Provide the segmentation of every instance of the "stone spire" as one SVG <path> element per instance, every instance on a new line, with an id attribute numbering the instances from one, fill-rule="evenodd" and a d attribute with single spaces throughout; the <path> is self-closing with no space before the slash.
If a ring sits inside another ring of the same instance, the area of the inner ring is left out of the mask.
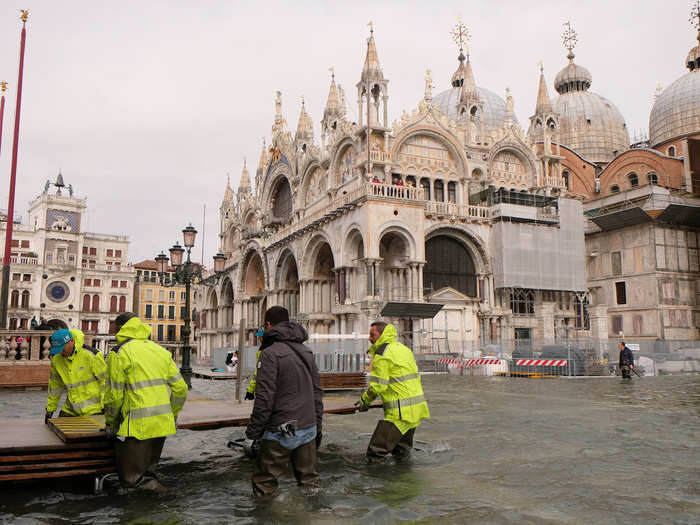
<path id="1" fill-rule="evenodd" d="M 460 102 L 478 101 L 479 97 L 476 89 L 476 85 L 471 66 L 470 57 L 467 53 L 466 62 L 464 66 L 464 74 L 461 94 L 460 95 Z"/>
<path id="2" fill-rule="evenodd" d="M 240 194 L 241 191 L 246 192 L 250 192 L 251 187 L 251 183 L 249 175 L 247 168 L 247 162 L 244 156 L 244 162 L 242 171 L 238 190 Z"/>
<path id="3" fill-rule="evenodd" d="M 296 134 L 296 140 L 300 142 L 306 142 L 313 141 L 313 124 L 308 114 L 305 109 L 305 102 L 302 95 L 302 101 L 299 119 Z"/>
<path id="4" fill-rule="evenodd" d="M 256 171 L 255 182 L 255 188 L 256 192 L 260 192 L 261 186 L 261 182 L 263 175 L 264 170 L 266 169 L 267 163 L 267 149 L 265 139 L 263 136 L 262 141 L 262 148 L 258 167 Z"/>
<path id="5" fill-rule="evenodd" d="M 375 40 L 373 36 L 373 27 L 370 21 L 370 35 L 368 42 L 366 56 L 361 77 L 361 81 L 365 82 L 369 79 L 370 81 L 375 80 L 383 80 L 383 72 L 382 72 L 378 57 Z"/>
<path id="6" fill-rule="evenodd" d="M 234 195 L 233 191 L 230 184 L 230 177 L 228 173 L 227 174 L 227 182 L 223 199 L 223 202 L 229 202 L 233 201 Z"/>
<path id="7" fill-rule="evenodd" d="M 538 92 L 536 106 L 535 110 L 535 114 L 546 114 L 552 112 L 552 106 L 551 101 L 549 96 L 545 79 L 543 72 L 543 67 L 540 62 L 540 74 Z"/>
<path id="8" fill-rule="evenodd" d="M 340 98 L 338 89 L 336 85 L 335 78 L 334 69 L 330 67 L 331 75 L 332 75 L 330 87 L 326 105 L 324 111 L 324 119 L 329 115 L 338 113 L 340 108 Z"/>

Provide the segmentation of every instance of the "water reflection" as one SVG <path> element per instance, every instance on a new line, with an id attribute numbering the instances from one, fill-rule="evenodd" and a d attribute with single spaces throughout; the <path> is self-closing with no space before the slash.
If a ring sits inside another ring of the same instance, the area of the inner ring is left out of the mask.
<path id="1" fill-rule="evenodd" d="M 654 377 L 622 382 L 618 378 L 534 380 L 478 377 L 426 376 L 423 381 L 433 417 L 422 425 L 416 435 L 416 452 L 407 464 L 367 465 L 363 456 L 378 414 L 374 412 L 352 416 L 330 416 L 326 420 L 319 464 L 323 489 L 310 496 L 297 487 L 290 476 L 281 480 L 281 495 L 269 503 L 257 504 L 251 499 L 250 477 L 253 465 L 236 451 L 225 448 L 227 440 L 242 436 L 242 429 L 223 429 L 205 432 L 182 431 L 167 440 L 160 472 L 171 493 L 160 496 L 137 493 L 120 495 L 116 483 L 106 483 L 104 495 L 92 496 L 89 482 L 66 481 L 0 489 L 0 522 L 17 523 L 361 523 L 583 523 L 693 523 L 700 518 L 700 446 L 697 439 L 700 417 L 700 375 Z M 0 417 L 42 417 L 45 392 L 1 393 Z M 231 399 L 232 383 L 194 381 L 198 392 L 220 399 Z"/>

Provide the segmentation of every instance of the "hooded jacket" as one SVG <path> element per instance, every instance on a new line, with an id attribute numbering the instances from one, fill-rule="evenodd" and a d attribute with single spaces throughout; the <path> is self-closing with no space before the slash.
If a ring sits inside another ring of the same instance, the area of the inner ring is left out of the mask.
<path id="1" fill-rule="evenodd" d="M 170 352 L 148 339 L 152 328 L 135 317 L 126 322 L 116 335 L 118 346 L 110 351 L 107 364 L 107 381 L 104 401 L 105 409 L 105 423 L 109 427 L 117 430 L 117 435 L 143 440 L 175 434 L 175 419 L 183 406 L 188 392 L 188 387 L 177 369 Z"/>
<path id="2" fill-rule="evenodd" d="M 376 342 L 367 351 L 372 357 L 372 369 L 369 378 L 369 387 L 360 399 L 365 405 L 369 405 L 378 395 L 382 399 L 386 420 L 395 424 L 402 434 L 409 430 L 418 426 L 422 419 L 430 417 L 415 359 L 411 350 L 396 340 L 397 333 L 395 328 L 392 324 L 388 324 Z"/>
<path id="3" fill-rule="evenodd" d="M 308 339 L 307 331 L 297 323 L 289 321 L 277 324 L 264 333 L 261 347 L 262 351 L 257 366 L 257 373 L 254 408 L 245 435 L 250 439 L 260 439 L 266 430 L 276 432 L 281 424 L 296 419 L 296 428 L 301 430 L 316 425 L 317 434 L 322 432 L 323 396 L 319 374 L 310 349 L 302 343 Z"/>
<path id="4" fill-rule="evenodd" d="M 105 386 L 105 372 L 106 368 L 102 354 L 83 348 L 84 336 L 83 331 L 71 328 L 70 332 L 75 344 L 75 349 L 70 356 L 64 357 L 60 354 L 55 355 L 51 360 L 51 366 L 47 397 L 46 412 L 53 412 L 57 409 L 62 392 L 67 390 L 67 397 L 61 412 L 74 416 L 91 415 L 101 413 L 103 408 L 103 398 Z"/>

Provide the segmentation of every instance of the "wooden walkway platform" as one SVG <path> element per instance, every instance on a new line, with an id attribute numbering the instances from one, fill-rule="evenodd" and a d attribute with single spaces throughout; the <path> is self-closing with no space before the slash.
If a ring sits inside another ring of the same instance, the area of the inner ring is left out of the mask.
<path id="1" fill-rule="evenodd" d="M 57 418 L 49 425 L 45 425 L 42 418 L 29 420 L 16 418 L 0 419 L 0 482 L 80 476 L 99 476 L 116 471 L 112 443 L 105 438 L 103 416 L 90 416 L 86 418 Z M 239 403 L 234 400 L 228 402 L 216 401 L 191 392 L 178 419 L 177 429 L 208 430 L 226 427 L 242 427 L 248 424 L 253 405 L 252 400 Z M 324 400 L 324 414 L 353 414 L 358 411 L 354 404 L 356 397 L 341 397 L 327 396 Z"/>

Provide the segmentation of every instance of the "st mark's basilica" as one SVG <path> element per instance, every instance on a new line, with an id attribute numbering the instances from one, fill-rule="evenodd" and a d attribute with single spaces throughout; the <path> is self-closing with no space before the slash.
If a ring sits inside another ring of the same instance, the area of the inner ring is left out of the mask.
<path id="1" fill-rule="evenodd" d="M 369 323 L 378 318 L 393 321 L 416 352 L 476 349 L 488 345 L 524 341 L 555 342 L 574 336 L 602 342 L 628 336 L 645 341 L 697 340 L 700 317 L 700 45 L 692 46 L 693 34 L 688 30 L 689 55 L 677 58 L 679 79 L 658 94 L 649 118 L 649 139 L 631 145 L 625 120 L 613 102 L 593 90 L 593 73 L 575 61 L 576 32 L 568 24 L 563 36 L 567 64 L 555 75 L 552 94 L 542 69 L 529 123 L 518 123 L 508 89 L 500 95 L 477 84 L 478 58 L 465 52 L 469 32 L 460 22 L 452 32 L 460 50 L 449 88 L 436 94 L 432 90 L 449 79 L 433 79 L 426 70 L 424 92 L 418 104 L 391 123 L 388 118 L 390 101 L 389 80 L 384 75 L 373 31 L 356 85 L 357 121 L 348 119 L 348 95 L 332 75 L 318 138 L 303 102 L 294 134 L 287 126 L 281 92 L 277 92 L 271 136 L 263 146 L 253 180 L 244 166 L 237 192 L 227 185 L 220 210 L 220 249 L 227 259 L 227 275 L 217 287 L 198 293 L 200 352 L 205 357 L 213 348 L 235 345 L 240 319 L 244 320 L 249 345 L 267 307 L 282 304 L 312 334 L 366 333 Z M 690 17 L 697 30 L 700 12 Z"/>

